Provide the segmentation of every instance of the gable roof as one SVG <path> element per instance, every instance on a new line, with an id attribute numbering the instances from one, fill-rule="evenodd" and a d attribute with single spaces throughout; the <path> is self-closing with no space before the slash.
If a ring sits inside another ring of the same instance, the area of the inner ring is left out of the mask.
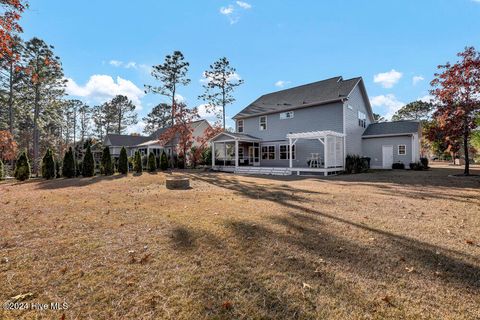
<path id="1" fill-rule="evenodd" d="M 138 136 L 129 135 L 113 134 L 109 134 L 105 136 L 105 142 L 109 141 L 110 145 L 113 146 L 133 146 L 151 140 L 151 138 L 150 137 Z"/>
<path id="2" fill-rule="evenodd" d="M 341 76 L 332 78 L 279 91 L 267 94 L 260 97 L 237 114 L 232 118 L 239 119 L 257 115 L 280 112 L 305 107 L 330 103 L 338 101 L 342 101 L 348 97 L 358 83 L 363 82 L 361 77 L 344 80 Z M 363 87 L 362 88 L 363 95 L 367 95 Z M 368 98 L 365 96 L 366 103 L 369 105 Z"/>
<path id="3" fill-rule="evenodd" d="M 165 127 L 157 129 L 157 130 L 148 137 L 151 139 L 158 139 L 166 130 L 170 128 L 170 125 L 169 127 Z M 194 121 L 193 121 L 188 124 L 191 126 L 192 130 L 194 130 L 203 123 L 206 122 L 210 127 L 210 125 L 207 120 L 203 119 L 198 120 Z"/>
<path id="4" fill-rule="evenodd" d="M 227 137 L 234 139 L 232 140 L 247 141 L 261 141 L 261 139 L 248 134 L 241 133 L 225 132 L 221 132 L 211 139 L 210 141 L 214 141 L 223 135 L 224 136 L 229 136 Z"/>
<path id="5" fill-rule="evenodd" d="M 411 120 L 404 120 L 400 121 L 386 122 L 374 123 L 370 124 L 364 132 L 363 137 L 373 136 L 390 135 L 403 135 L 407 134 L 418 133 L 421 125 L 419 121 Z"/>

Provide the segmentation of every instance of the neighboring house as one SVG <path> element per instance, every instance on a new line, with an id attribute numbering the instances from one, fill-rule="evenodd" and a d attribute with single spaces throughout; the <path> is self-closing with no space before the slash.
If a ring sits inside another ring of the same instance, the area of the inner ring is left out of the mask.
<path id="1" fill-rule="evenodd" d="M 374 122 L 373 114 L 364 83 L 361 77 L 344 80 L 341 76 L 264 95 L 263 95 L 232 118 L 236 121 L 236 133 L 224 132 L 211 139 L 213 152 L 212 163 L 215 169 L 228 171 L 288 174 L 306 172 L 321 172 L 327 174 L 343 171 L 346 154 L 353 154 L 372 158 L 372 166 L 390 168 L 393 161 L 403 161 L 406 165 L 419 159 L 420 124 L 416 122 L 395 122 L 378 124 Z M 369 131 L 377 134 L 363 135 Z"/>
<path id="2" fill-rule="evenodd" d="M 133 156 L 136 151 L 138 151 L 143 155 L 147 155 L 151 152 L 159 157 L 164 150 L 167 155 L 171 155 L 178 142 L 176 138 L 173 139 L 164 144 L 160 143 L 159 139 L 164 132 L 169 128 L 166 128 L 161 128 L 157 130 L 149 136 L 122 135 L 114 134 L 107 134 L 104 140 L 104 145 L 109 146 L 112 157 L 118 158 L 122 147 L 126 147 L 128 156 Z M 195 121 L 190 123 L 192 130 L 192 139 L 194 139 L 193 146 L 197 145 L 196 139 L 204 135 L 206 130 L 211 126 L 207 121 L 202 119 L 202 120 Z"/>

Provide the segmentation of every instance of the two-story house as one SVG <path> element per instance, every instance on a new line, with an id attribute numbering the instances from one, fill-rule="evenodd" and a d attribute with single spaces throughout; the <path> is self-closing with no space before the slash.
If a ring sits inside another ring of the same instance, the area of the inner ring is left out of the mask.
<path id="1" fill-rule="evenodd" d="M 419 141 L 421 133 L 419 122 L 410 121 L 375 123 L 372 110 L 364 83 L 361 77 L 344 80 L 341 76 L 317 82 L 263 95 L 234 116 L 237 130 L 233 133 L 223 132 L 212 139 L 212 164 L 215 169 L 225 171 L 282 174 L 309 172 L 333 173 L 343 171 L 347 154 L 357 155 L 371 158 L 372 168 L 391 168 L 394 162 L 402 162 L 406 164 L 419 160 Z"/>

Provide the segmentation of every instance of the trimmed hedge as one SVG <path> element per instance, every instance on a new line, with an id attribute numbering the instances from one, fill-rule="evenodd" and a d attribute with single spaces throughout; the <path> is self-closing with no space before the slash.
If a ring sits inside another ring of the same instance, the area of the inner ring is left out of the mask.
<path id="1" fill-rule="evenodd" d="M 137 151 L 135 152 L 134 165 L 134 171 L 137 173 L 142 173 L 143 169 L 142 163 L 142 159 L 141 155 L 139 151 Z"/>
<path id="2" fill-rule="evenodd" d="M 347 155 L 345 161 L 345 172 L 348 174 L 355 173 L 359 173 L 366 172 L 369 168 L 370 158 L 362 157 L 361 157 L 357 155 Z"/>
<path id="3" fill-rule="evenodd" d="M 48 149 L 47 150 L 42 160 L 42 166 L 41 170 L 42 174 L 42 177 L 48 180 L 50 179 L 54 179 L 56 177 L 55 162 L 52 150 Z"/>
<path id="4" fill-rule="evenodd" d="M 0 160 L 0 181 L 5 179 L 5 170 L 4 165 L 1 159 Z"/>
<path id="5" fill-rule="evenodd" d="M 148 158 L 148 171 L 151 172 L 155 172 L 156 170 L 156 161 L 155 156 L 152 151 L 149 155 Z"/>
<path id="6" fill-rule="evenodd" d="M 164 171 L 168 169 L 168 159 L 166 154 L 164 150 L 161 155 L 160 164 L 160 168 L 163 172 Z"/>
<path id="7" fill-rule="evenodd" d="M 20 181 L 24 181 L 30 178 L 31 172 L 29 161 L 29 160 L 25 151 L 20 154 L 20 155 L 17 160 L 14 173 L 14 177 L 18 180 Z"/>
<path id="8" fill-rule="evenodd" d="M 110 153 L 109 147 L 108 146 L 103 149 L 103 150 L 101 162 L 101 173 L 105 175 L 113 175 L 114 171 L 112 160 Z"/>
<path id="9" fill-rule="evenodd" d="M 82 176 L 85 177 L 91 177 L 95 175 L 95 161 L 92 153 L 90 145 L 88 144 L 82 163 Z"/>
<path id="10" fill-rule="evenodd" d="M 400 162 L 397 162 L 392 164 L 392 169 L 403 169 L 401 170 L 405 169 L 405 167 L 404 163 Z"/>
<path id="11" fill-rule="evenodd" d="M 63 177 L 69 178 L 73 178 L 76 174 L 74 157 L 73 155 L 73 151 L 71 147 L 69 147 L 68 151 L 65 153 L 63 161 L 62 173 Z"/>
<path id="12" fill-rule="evenodd" d="M 127 152 L 125 148 L 126 147 L 122 147 L 119 157 L 118 168 L 118 172 L 122 174 L 128 174 L 128 159 Z"/>

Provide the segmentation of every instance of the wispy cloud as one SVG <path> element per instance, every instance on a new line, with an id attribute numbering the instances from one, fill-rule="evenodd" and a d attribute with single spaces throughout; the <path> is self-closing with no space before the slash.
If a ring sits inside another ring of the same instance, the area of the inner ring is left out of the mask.
<path id="1" fill-rule="evenodd" d="M 234 10 L 234 9 L 233 5 L 230 5 L 226 7 L 222 7 L 221 6 L 220 11 L 221 14 L 229 16 L 229 15 L 233 14 Z"/>
<path id="2" fill-rule="evenodd" d="M 239 74 L 235 72 L 228 77 L 227 81 L 238 81 L 242 79 L 240 75 Z M 199 81 L 201 82 L 199 83 L 207 83 L 212 78 L 207 78 L 205 73 L 203 73 L 202 77 Z"/>
<path id="3" fill-rule="evenodd" d="M 276 82 L 275 83 L 274 85 L 279 88 L 283 88 L 287 85 L 291 83 L 291 81 L 280 80 Z"/>
<path id="4" fill-rule="evenodd" d="M 251 4 L 248 3 L 243 1 L 236 1 L 236 4 L 240 7 L 247 10 L 252 8 Z"/>
<path id="5" fill-rule="evenodd" d="M 391 118 L 399 109 L 405 105 L 405 103 L 397 99 L 395 95 L 391 94 L 386 94 L 388 95 L 381 95 L 372 97 L 370 100 L 372 107 L 375 107 L 384 108 L 386 112 L 384 112 L 384 117 L 387 119 L 391 119 Z"/>
<path id="6" fill-rule="evenodd" d="M 412 78 L 412 82 L 414 86 L 415 85 L 420 82 L 426 79 L 422 76 L 415 76 Z"/>
<path id="7" fill-rule="evenodd" d="M 109 64 L 113 66 L 118 67 L 122 66 L 123 62 L 118 60 L 111 60 L 110 59 Z"/>
<path id="8" fill-rule="evenodd" d="M 393 69 L 392 70 L 387 72 L 381 73 L 374 75 L 374 82 L 377 83 L 381 84 L 384 88 L 391 88 L 402 78 L 403 74 Z"/>

